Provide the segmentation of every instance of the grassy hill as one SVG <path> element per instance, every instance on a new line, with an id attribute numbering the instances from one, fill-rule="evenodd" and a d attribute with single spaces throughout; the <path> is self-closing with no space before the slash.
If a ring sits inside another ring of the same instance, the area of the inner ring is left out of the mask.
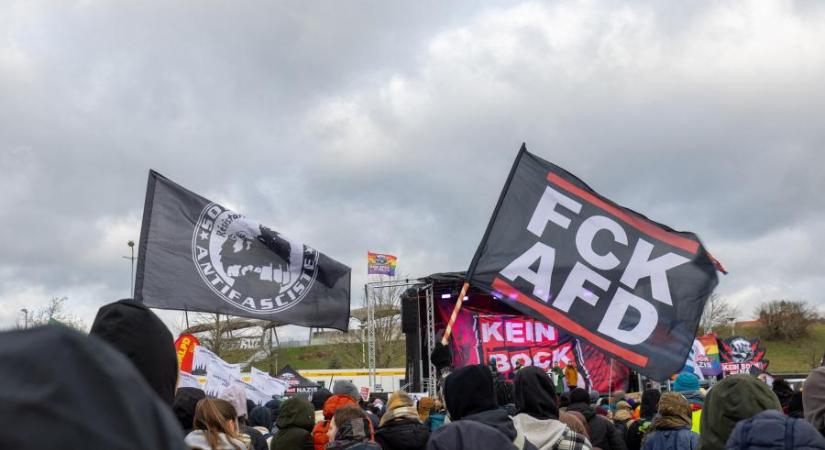
<path id="1" fill-rule="evenodd" d="M 809 337 L 787 342 L 763 339 L 763 345 L 767 348 L 766 357 L 770 362 L 769 371 L 773 373 L 794 373 L 807 372 L 818 365 L 825 348 L 825 324 L 815 324 L 811 327 Z M 361 344 L 332 344 L 282 348 L 279 352 L 276 363 L 273 357 L 272 366 L 280 368 L 288 364 L 296 369 L 321 369 L 366 367 L 361 361 L 362 349 Z M 393 342 L 390 364 L 379 364 L 379 367 L 404 367 L 405 361 L 404 341 Z M 224 355 L 228 362 L 241 362 L 249 358 L 253 352 L 245 350 L 238 350 Z M 735 334 L 751 338 L 760 337 L 758 326 L 737 326 Z M 730 328 L 720 327 L 714 331 L 721 337 L 730 337 Z M 254 364 L 258 369 L 269 370 L 269 361 L 261 361 Z"/>
<path id="2" fill-rule="evenodd" d="M 276 356 L 271 362 L 273 367 L 281 368 L 288 364 L 295 369 L 322 369 L 367 367 L 362 362 L 362 345 L 357 343 L 350 344 L 332 344 L 281 348 Z M 405 367 L 405 352 L 403 340 L 391 343 L 390 364 L 377 364 L 378 368 L 393 367 Z M 246 361 L 254 352 L 250 350 L 236 350 L 230 351 L 223 355 L 226 361 L 234 363 Z M 270 362 L 265 360 L 254 363 L 255 368 L 268 371 Z"/>

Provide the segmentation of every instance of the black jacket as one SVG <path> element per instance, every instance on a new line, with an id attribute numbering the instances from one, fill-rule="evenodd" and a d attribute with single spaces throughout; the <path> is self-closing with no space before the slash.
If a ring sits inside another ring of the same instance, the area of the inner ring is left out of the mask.
<path id="1" fill-rule="evenodd" d="M 825 438 L 812 426 L 803 420 L 786 417 L 781 412 L 773 410 L 764 411 L 749 419 L 738 422 L 730 436 L 725 447 L 726 449 L 737 450 L 791 449 L 808 450 L 825 450 Z"/>
<path id="2" fill-rule="evenodd" d="M 496 429 L 478 422 L 462 420 L 444 425 L 433 432 L 426 446 L 426 450 L 507 450 L 513 447 L 511 440 Z"/>
<path id="3" fill-rule="evenodd" d="M 567 411 L 575 411 L 583 414 L 588 423 L 590 435 L 590 441 L 593 447 L 597 447 L 603 450 L 626 450 L 626 446 L 618 431 L 610 420 L 605 417 L 598 415 L 593 408 L 589 404 L 581 403 L 574 403 L 568 406 Z"/>
<path id="4" fill-rule="evenodd" d="M 398 419 L 385 424 L 376 431 L 375 436 L 375 441 L 380 444 L 383 450 L 423 450 L 429 438 L 430 433 L 426 426 L 416 420 Z"/>
<path id="5" fill-rule="evenodd" d="M 186 449 L 182 430 L 169 406 L 161 401 L 132 363 L 121 353 L 103 341 L 60 326 L 46 326 L 27 330 L 0 333 L 0 424 L 0 448 L 20 450 L 49 449 L 82 449 L 91 450 Z"/>

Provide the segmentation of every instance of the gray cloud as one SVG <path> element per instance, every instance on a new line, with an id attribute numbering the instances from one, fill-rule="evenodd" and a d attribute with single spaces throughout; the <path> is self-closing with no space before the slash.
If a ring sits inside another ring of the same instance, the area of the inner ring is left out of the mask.
<path id="1" fill-rule="evenodd" d="M 731 271 L 718 290 L 744 307 L 777 295 L 821 302 L 825 212 L 823 97 L 825 11 L 817 2 L 696 2 L 676 8 L 669 2 L 582 2 L 475 4 L 361 2 L 348 8 L 303 2 L 234 4 L 145 2 L 132 6 L 90 2 L 18 3 L 0 5 L 0 180 L 0 208 L 6 229 L 0 236 L 0 327 L 12 326 L 21 307 L 46 301 L 49 295 L 70 295 L 70 304 L 90 320 L 97 307 L 128 292 L 127 240 L 138 236 L 147 168 L 154 168 L 190 188 L 313 245 L 354 267 L 353 293 L 360 292 L 366 250 L 397 252 L 402 270 L 412 276 L 467 268 L 516 151 L 523 140 L 533 152 L 570 170 L 613 199 L 673 227 L 697 232 Z"/>

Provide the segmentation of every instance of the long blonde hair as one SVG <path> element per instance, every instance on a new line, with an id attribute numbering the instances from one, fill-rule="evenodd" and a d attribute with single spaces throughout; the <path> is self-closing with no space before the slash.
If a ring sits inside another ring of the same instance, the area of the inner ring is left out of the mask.
<path id="1" fill-rule="evenodd" d="M 208 397 L 198 401 L 196 406 L 193 423 L 193 428 L 204 432 L 207 441 L 212 449 L 218 448 L 221 440 L 220 435 L 222 433 L 226 435 L 231 445 L 239 450 L 243 450 L 232 443 L 232 438 L 240 439 L 236 431 L 227 426 L 227 421 L 235 421 L 237 418 L 235 408 L 228 402 L 224 400 L 209 398 Z"/>

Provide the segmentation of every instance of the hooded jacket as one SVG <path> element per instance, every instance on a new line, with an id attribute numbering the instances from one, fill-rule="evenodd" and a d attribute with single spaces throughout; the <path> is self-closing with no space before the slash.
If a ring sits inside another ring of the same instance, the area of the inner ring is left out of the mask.
<path id="1" fill-rule="evenodd" d="M 512 443 L 505 435 L 493 428 L 477 422 L 469 421 L 457 421 L 445 425 L 437 429 L 431 436 L 426 446 L 426 450 L 505 450 L 512 447 Z"/>
<path id="2" fill-rule="evenodd" d="M 465 420 L 471 420 L 479 422 L 497 429 L 510 439 L 517 449 L 527 449 L 536 448 L 524 436 L 517 431 L 512 420 L 504 410 L 497 407 L 495 399 L 494 381 L 488 368 L 482 365 L 472 365 L 460 368 L 453 372 L 445 379 L 444 386 L 445 405 L 452 421 Z"/>
<path id="3" fill-rule="evenodd" d="M 590 441 L 593 447 L 597 447 L 603 450 L 626 450 L 625 441 L 622 439 L 618 430 L 616 430 L 612 422 L 605 417 L 597 414 L 595 410 L 592 406 L 585 402 L 589 400 L 589 395 L 584 389 L 576 388 L 571 393 L 571 404 L 567 407 L 567 411 L 573 411 L 581 413 L 586 419 L 590 434 Z"/>
<path id="4" fill-rule="evenodd" d="M 20 450 L 77 448 L 91 450 L 185 449 L 181 428 L 169 406 L 158 397 L 138 370 L 122 353 L 103 341 L 60 326 L 45 326 L 26 330 L 0 333 L 0 417 L 0 448 Z"/>
<path id="5" fill-rule="evenodd" d="M 280 412 L 276 424 L 278 430 L 270 445 L 270 448 L 280 450 L 311 450 L 314 448 L 313 439 L 311 434 L 314 424 L 314 416 L 313 405 L 308 401 L 302 397 L 293 397 L 281 403 Z"/>
<path id="6" fill-rule="evenodd" d="M 184 433 L 187 434 L 193 430 L 194 417 L 196 406 L 198 401 L 206 397 L 204 391 L 200 389 L 188 387 L 184 387 L 177 390 L 172 407 L 174 413 L 178 419 Z"/>
<path id="7" fill-rule="evenodd" d="M 782 450 L 786 449 L 813 450 L 825 450 L 825 438 L 812 426 L 802 420 L 786 417 L 780 411 L 768 410 L 758 414 L 751 419 L 739 421 L 727 442 L 726 449 L 735 450 L 760 450 L 773 449 Z"/>
<path id="8" fill-rule="evenodd" d="M 370 421 L 365 418 L 356 418 L 344 423 L 337 431 L 334 440 L 328 444 L 326 448 L 330 450 L 382 450 L 380 446 L 372 441 L 372 434 Z"/>
<path id="9" fill-rule="evenodd" d="M 585 437 L 573 431 L 566 425 L 558 420 L 559 415 L 553 383 L 547 373 L 535 366 L 528 366 L 519 371 L 515 377 L 514 388 L 515 405 L 518 413 L 513 419 L 516 429 L 541 450 L 549 450 L 561 447 L 567 449 L 591 449 L 590 443 Z"/>
<path id="10" fill-rule="evenodd" d="M 713 387 L 706 396 L 701 420 L 700 446 L 702 450 L 722 450 L 737 422 L 748 419 L 765 410 L 771 409 L 780 411 L 781 407 L 777 398 L 767 385 L 748 374 L 740 374 L 727 377 Z"/>
<path id="11" fill-rule="evenodd" d="M 825 367 L 819 367 L 811 372 L 805 381 L 802 392 L 803 407 L 805 420 L 812 425 L 821 433 L 825 436 Z"/>
<path id="12" fill-rule="evenodd" d="M 173 336 L 160 319 L 148 308 L 141 303 L 131 299 L 123 299 L 104 306 L 99 309 L 90 331 L 91 334 L 109 343 L 127 357 L 134 365 L 161 399 L 169 406 L 173 403 L 178 374 L 178 367 Z"/>
<path id="13" fill-rule="evenodd" d="M 652 422 L 653 430 L 644 440 L 643 449 L 648 450 L 692 450 L 698 447 L 698 434 L 691 432 L 691 410 L 689 402 L 680 394 L 676 392 L 668 392 L 662 395 L 659 405 L 659 414 Z"/>

